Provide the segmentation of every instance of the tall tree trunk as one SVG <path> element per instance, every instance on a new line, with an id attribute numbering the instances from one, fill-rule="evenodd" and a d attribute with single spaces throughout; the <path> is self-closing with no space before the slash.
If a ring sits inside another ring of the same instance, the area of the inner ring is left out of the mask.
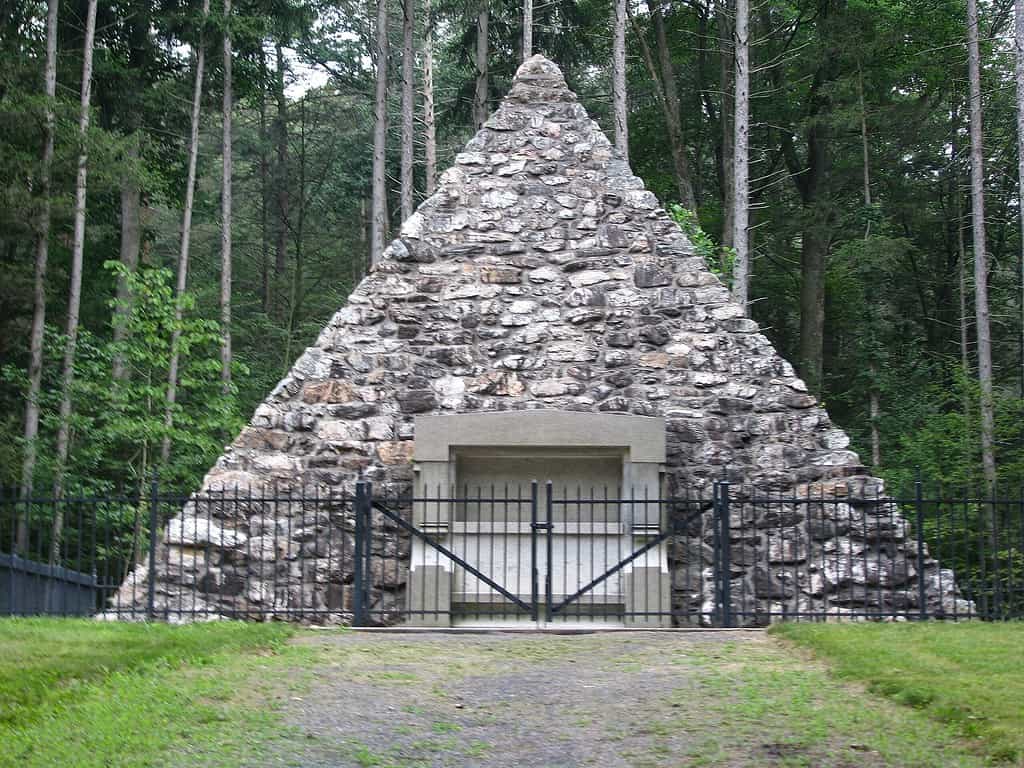
<path id="1" fill-rule="evenodd" d="M 627 0 L 615 0 L 614 8 L 613 29 L 612 91 L 613 99 L 614 133 L 615 146 L 625 161 L 629 162 L 628 117 L 626 82 L 626 57 L 625 46 L 627 11 Z"/>
<path id="2" fill-rule="evenodd" d="M 981 445 L 984 477 L 990 491 L 994 491 L 996 480 L 996 466 L 994 450 L 994 418 L 990 320 L 988 298 L 988 273 L 984 208 L 984 185 L 980 64 L 977 0 L 967 0 L 967 22 L 970 110 L 972 231 L 973 237 L 978 377 L 981 393 Z"/>
<path id="3" fill-rule="evenodd" d="M 287 331 L 283 362 L 283 371 L 285 374 L 293 361 L 291 348 L 298 322 L 300 305 L 302 300 L 302 289 L 304 266 L 304 224 L 306 216 L 306 203 L 307 195 L 305 187 L 306 175 L 306 100 L 304 95 L 299 103 L 300 118 L 299 123 L 299 138 L 297 194 L 298 210 L 293 229 L 294 261 L 287 327 Z"/>
<path id="4" fill-rule="evenodd" d="M 138 266 L 141 238 L 141 192 L 138 180 L 136 164 L 139 158 L 139 135 L 137 132 L 130 137 L 126 149 L 127 168 L 121 179 L 120 190 L 121 231 L 119 261 L 130 273 L 134 273 Z M 125 276 L 118 276 L 112 336 L 116 351 L 112 363 L 112 376 L 115 381 L 123 381 L 128 373 L 119 347 L 127 337 L 126 324 L 132 298 L 129 289 L 128 280 Z"/>
<path id="5" fill-rule="evenodd" d="M 696 215 L 697 207 L 691 171 L 682 134 L 681 114 L 676 76 L 668 44 L 664 20 L 665 3 L 661 2 L 652 7 L 661 80 L 664 86 L 666 123 L 669 130 L 670 149 L 672 153 L 678 193 L 682 204 Z"/>
<path id="6" fill-rule="evenodd" d="M 970 344 L 966 252 L 963 225 L 962 197 L 959 187 L 959 173 L 955 177 L 955 215 L 957 223 L 957 243 L 959 267 L 958 274 L 959 283 L 960 335 L 960 358 L 962 374 L 966 380 L 971 374 L 969 348 Z M 963 411 L 968 439 L 973 442 L 972 436 L 973 408 L 969 391 L 965 387 L 963 398 Z M 965 465 L 970 477 L 973 463 L 973 450 L 968 442 L 964 458 Z M 954 143 L 952 155 L 956 158 L 956 147 Z"/>
<path id="7" fill-rule="evenodd" d="M 652 5 L 651 12 L 656 33 L 656 41 L 658 49 L 658 65 L 656 66 L 654 58 L 646 39 L 627 5 L 627 11 L 633 24 L 634 32 L 640 44 L 641 52 L 665 120 L 673 162 L 675 176 L 680 203 L 688 210 L 696 212 L 696 204 L 689 166 L 682 140 L 682 132 L 676 81 L 668 47 L 660 5 Z"/>
<path id="8" fill-rule="evenodd" d="M 24 430 L 24 452 L 21 477 L 20 493 L 24 506 L 18 521 L 15 546 L 16 553 L 25 554 L 28 547 L 28 518 L 29 500 L 32 496 L 36 461 L 39 417 L 39 397 L 41 388 L 46 301 L 46 278 L 51 215 L 51 171 L 54 152 L 57 39 L 57 27 L 59 0 L 48 0 L 46 28 L 46 61 L 44 73 L 44 91 L 45 105 L 42 158 L 39 176 L 40 206 L 35 228 L 35 257 L 33 287 L 33 316 L 30 334 L 29 387 L 26 399 Z"/>
<path id="9" fill-rule="evenodd" d="M 869 411 L 872 466 L 877 469 L 881 464 L 880 422 L 881 417 L 880 390 L 878 384 L 879 369 L 874 347 L 875 343 L 874 334 L 877 322 L 874 316 L 873 305 L 869 302 L 868 308 L 872 342 L 871 359 L 869 365 L 870 382 L 869 387 Z M 868 211 L 868 219 L 864 235 L 866 241 L 870 236 L 871 219 L 869 210 L 872 204 L 869 142 L 863 84 L 863 76 L 858 65 L 858 100 L 859 104 L 862 164 L 863 198 L 865 207 Z"/>
<path id="10" fill-rule="evenodd" d="M 277 109 L 275 127 L 277 150 L 274 181 L 276 206 L 276 232 L 274 272 L 275 277 L 282 275 L 286 269 L 288 225 L 290 200 L 288 189 L 288 104 L 285 89 L 286 64 L 283 53 L 282 43 L 279 39 L 275 44 L 276 66 L 275 93 Z"/>
<path id="11" fill-rule="evenodd" d="M 401 131 L 401 170 L 400 212 L 402 223 L 412 216 L 414 208 L 414 192 L 413 163 L 414 141 L 413 124 L 414 102 L 414 52 L 413 41 L 414 19 L 414 0 L 403 0 L 403 44 L 401 109 L 402 114 Z"/>
<path id="12" fill-rule="evenodd" d="M 736 12 L 734 32 L 735 52 L 733 150 L 733 246 L 735 253 L 732 292 L 733 299 L 747 312 L 750 272 L 750 258 L 748 234 L 749 209 L 749 0 L 736 0 Z"/>
<path id="13" fill-rule="evenodd" d="M 268 74 L 265 51 L 261 40 L 259 52 L 259 59 L 262 77 L 260 81 L 259 96 L 259 121 L 260 155 L 259 171 L 260 185 L 260 231 L 261 241 L 260 245 L 261 291 L 260 295 L 261 305 L 264 314 L 269 315 L 271 308 L 271 300 L 268 228 L 269 161 L 268 148 L 270 139 L 267 123 L 267 110 L 266 85 Z"/>
<path id="14" fill-rule="evenodd" d="M 733 26 L 732 19 L 733 3 L 729 0 L 716 0 L 717 4 L 716 12 L 719 38 L 721 107 L 719 111 L 721 128 L 722 230 L 722 247 L 732 248 L 735 228 L 734 223 L 734 194 L 733 190 L 734 176 L 733 166 L 734 158 L 734 137 L 733 124 L 734 112 L 732 99 L 734 70 L 733 53 Z"/>
<path id="15" fill-rule="evenodd" d="M 951 124 L 951 192 L 953 196 L 954 214 L 956 225 L 956 242 L 958 262 L 959 338 L 961 373 L 966 380 L 971 375 L 969 344 L 970 346 L 967 270 L 967 254 L 964 237 L 962 193 L 960 183 L 959 163 L 960 153 L 959 141 L 960 121 L 958 95 L 955 88 L 951 92 L 950 102 Z M 966 433 L 964 464 L 970 474 L 973 463 L 973 407 L 969 390 L 965 388 L 963 394 L 963 410 Z"/>
<path id="16" fill-rule="evenodd" d="M 434 20 L 432 15 L 428 15 L 424 44 L 423 101 L 425 144 L 425 191 L 428 196 L 433 194 L 436 188 L 437 166 L 437 153 L 436 130 L 434 106 L 433 61 L 433 46 Z"/>
<path id="17" fill-rule="evenodd" d="M 186 289 L 189 264 L 191 229 L 195 190 L 199 141 L 199 127 L 205 60 L 204 36 L 201 31 L 195 50 L 194 90 L 191 111 L 191 126 L 189 144 L 188 166 L 181 236 L 176 278 L 174 327 L 172 333 L 164 417 L 165 434 L 161 446 L 161 464 L 168 464 L 172 444 L 170 430 L 173 425 L 173 411 L 176 400 L 180 351 L 179 347 L 180 327 L 183 315 L 183 300 Z M 209 0 L 203 0 L 201 22 L 201 28 L 205 28 L 210 6 Z"/>
<path id="18" fill-rule="evenodd" d="M 64 489 L 64 476 L 69 452 L 72 409 L 72 393 L 80 308 L 85 232 L 88 158 L 87 152 L 90 111 L 94 40 L 98 0 L 89 0 L 83 49 L 83 62 L 80 101 L 79 132 L 80 148 L 78 158 L 75 192 L 71 276 L 65 337 L 59 421 L 56 446 L 56 463 L 54 481 L 54 497 L 60 499 Z M 59 563 L 63 525 L 62 507 L 56 504 L 52 526 L 49 561 L 52 566 Z"/>
<path id="19" fill-rule="evenodd" d="M 705 115 L 705 105 L 711 106 L 707 87 L 708 19 L 703 3 L 698 3 L 693 7 L 697 14 L 697 22 L 695 43 L 696 47 L 695 83 L 692 94 L 693 100 L 691 110 L 697 123 L 694 133 L 693 146 L 695 161 L 693 165 L 693 185 L 695 202 L 699 206 L 703 197 L 704 187 L 702 169 L 704 162 L 706 142 L 705 128 L 714 122 L 714 110 L 709 108 Z"/>
<path id="20" fill-rule="evenodd" d="M 534 48 L 533 39 L 533 4 L 532 0 L 523 0 L 523 24 L 522 47 L 522 60 L 524 61 L 532 56 Z"/>
<path id="21" fill-rule="evenodd" d="M 489 78 L 488 61 L 488 38 L 489 12 L 487 3 L 480 3 L 478 7 L 477 20 L 477 32 L 475 58 L 476 77 L 473 109 L 474 126 L 477 131 L 482 127 L 488 116 L 488 82 Z"/>
<path id="22" fill-rule="evenodd" d="M 804 226 L 801 254 L 800 333 L 800 371 L 808 386 L 816 394 L 820 394 L 823 376 L 823 361 L 825 286 L 826 261 L 830 243 L 830 227 L 827 222 L 827 215 L 822 209 L 822 203 L 816 202 L 811 204 L 811 210 L 807 212 L 812 220 Z"/>
<path id="23" fill-rule="evenodd" d="M 223 63 L 222 145 L 221 250 L 221 274 L 220 297 L 222 342 L 221 349 L 221 377 L 224 394 L 229 393 L 231 384 L 232 347 L 231 324 L 232 275 L 232 178 L 233 166 L 232 113 L 233 105 L 232 80 L 231 0 L 224 0 Z"/>
<path id="24" fill-rule="evenodd" d="M 377 0 L 376 32 L 375 41 L 376 79 L 374 117 L 374 139 L 372 177 L 371 244 L 370 262 L 371 270 L 376 267 L 384 250 L 387 233 L 386 191 L 385 163 L 386 159 L 387 108 L 388 52 L 387 15 L 387 0 Z"/>
<path id="25" fill-rule="evenodd" d="M 1015 64 L 1017 123 L 1018 171 L 1018 199 L 1024 202 L 1024 0 L 1015 0 Z M 1019 341 L 1020 349 L 1020 397 L 1024 399 L 1024 203 L 1020 203 L 1021 228 L 1020 259 L 1019 269 L 1020 281 L 1021 324 Z"/>

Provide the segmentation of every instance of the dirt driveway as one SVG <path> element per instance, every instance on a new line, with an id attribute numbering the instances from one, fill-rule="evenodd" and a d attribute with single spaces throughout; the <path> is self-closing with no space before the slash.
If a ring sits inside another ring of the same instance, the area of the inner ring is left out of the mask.
<path id="1" fill-rule="evenodd" d="M 492 766 L 496 768 L 566 768 L 580 766 L 651 768 L 704 765 L 909 766 L 978 765 L 944 729 L 919 715 L 833 681 L 820 666 L 761 632 L 667 633 L 641 632 L 576 635 L 373 634 L 346 632 L 303 637 L 299 642 L 315 646 L 317 662 L 307 689 L 287 702 L 283 716 L 299 735 L 273 765 L 418 767 L 451 766 Z"/>

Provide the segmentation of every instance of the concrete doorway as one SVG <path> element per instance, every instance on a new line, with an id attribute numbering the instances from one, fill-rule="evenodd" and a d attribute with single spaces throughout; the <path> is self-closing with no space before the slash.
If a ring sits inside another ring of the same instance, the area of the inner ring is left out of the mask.
<path id="1" fill-rule="evenodd" d="M 414 536 L 407 591 L 408 623 L 429 626 L 545 626 L 569 624 L 583 628 L 668 625 L 670 613 L 670 589 L 666 545 L 659 535 L 665 522 L 660 490 L 665 428 L 661 419 L 545 411 L 424 417 L 416 422 L 416 482 L 412 522 L 423 535 Z"/>

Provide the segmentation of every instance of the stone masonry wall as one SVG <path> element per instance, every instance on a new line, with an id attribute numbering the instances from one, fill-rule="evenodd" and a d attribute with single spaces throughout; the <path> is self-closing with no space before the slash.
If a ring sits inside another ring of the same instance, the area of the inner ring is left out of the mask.
<path id="1" fill-rule="evenodd" d="M 666 417 L 669 484 L 684 488 L 721 478 L 763 490 L 792 492 L 808 484 L 852 497 L 873 496 L 880 488 L 794 371 L 707 268 L 685 236 L 624 162 L 567 87 L 557 66 L 536 55 L 520 68 L 510 94 L 440 179 L 439 188 L 405 224 L 374 272 L 365 278 L 206 476 L 203 491 L 289 489 L 351 490 L 360 474 L 392 492 L 410 485 L 416 414 L 553 408 Z M 288 567 L 275 592 L 258 586 L 262 565 L 240 554 L 251 537 L 283 559 L 303 543 L 260 528 L 258 508 L 190 512 L 167 528 L 159 564 L 158 601 L 195 600 L 214 611 L 268 605 L 286 617 L 306 576 Z M 753 600 L 766 602 L 798 590 L 807 603 L 849 610 L 851 601 L 832 602 L 829 595 L 857 583 L 877 585 L 896 561 L 914 555 L 901 527 L 871 542 L 840 519 L 829 537 L 799 546 L 807 566 L 799 584 L 782 584 L 770 571 L 738 568 L 737 585 L 747 580 Z M 812 564 L 836 536 L 858 540 L 870 553 L 872 568 L 824 573 Z M 678 604 L 708 597 L 686 592 L 686 575 L 706 566 L 707 552 L 677 552 Z M 343 589 L 309 588 L 301 600 L 345 613 Z M 929 599 L 937 607 L 956 599 L 949 577 L 940 591 L 938 564 L 928 560 Z M 402 584 L 383 576 L 374 593 L 382 600 L 400 600 Z M 314 537 L 327 526 L 352 527 L 348 511 L 314 523 Z M 245 591 L 222 590 L 233 572 L 245 575 Z M 211 524 L 228 533 L 226 547 L 202 531 Z M 327 582 L 343 586 L 352 576 L 341 568 Z M 196 582 L 208 585 L 198 597 L 190 592 Z"/>

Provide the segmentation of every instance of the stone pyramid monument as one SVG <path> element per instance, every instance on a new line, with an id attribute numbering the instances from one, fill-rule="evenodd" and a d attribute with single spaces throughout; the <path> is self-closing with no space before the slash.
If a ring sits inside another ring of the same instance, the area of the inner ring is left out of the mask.
<path id="1" fill-rule="evenodd" d="M 202 494 L 239 493 L 249 501 L 242 505 L 188 504 L 162 535 L 155 588 L 157 604 L 224 613 L 257 609 L 287 617 L 297 603 L 330 608 L 344 618 L 348 574 L 340 563 L 322 579 L 312 573 L 327 566 L 292 563 L 274 587 L 253 577 L 256 560 L 289 559 L 310 540 L 310 524 L 267 528 L 257 498 L 269 490 L 351 490 L 360 475 L 381 488 L 399 490 L 413 483 L 417 415 L 542 411 L 604 414 L 612 431 L 620 418 L 653 417 L 664 420 L 664 487 L 685 489 L 724 478 L 769 492 L 842 494 L 851 500 L 882 495 L 881 480 L 871 477 L 798 376 L 744 312 L 579 103 L 554 64 L 538 54 L 521 65 L 509 95 L 440 179 L 439 188 L 404 225 L 381 259 L 265 401 L 204 479 Z M 850 520 L 835 520 L 815 542 L 783 542 L 788 583 L 767 566 L 756 573 L 733 557 L 734 578 L 750 585 L 748 600 L 766 604 L 785 595 L 840 611 L 882 600 L 915 578 L 916 548 L 897 512 L 875 509 L 870 515 L 895 522 L 858 535 Z M 926 557 L 928 602 L 939 610 L 958 601 L 951 574 Z M 832 571 L 813 566 L 821 552 L 848 546 L 858 555 Z M 676 575 L 706 568 L 699 555 L 681 553 L 670 566 Z M 375 593 L 401 600 L 402 577 L 374 582 Z M 129 578 L 137 602 L 146 591 L 146 566 Z M 708 599 L 706 595 L 681 595 L 680 601 Z"/>

